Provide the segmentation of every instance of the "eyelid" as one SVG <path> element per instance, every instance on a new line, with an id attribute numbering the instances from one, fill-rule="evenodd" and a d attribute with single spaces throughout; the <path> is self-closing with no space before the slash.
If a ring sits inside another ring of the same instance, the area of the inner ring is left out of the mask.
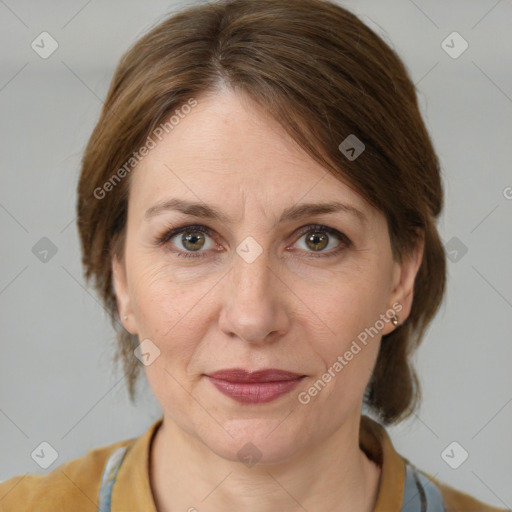
<path id="1" fill-rule="evenodd" d="M 207 226 L 199 225 L 185 225 L 180 227 L 172 228 L 168 228 L 164 230 L 162 234 L 157 237 L 159 245 L 162 245 L 166 243 L 171 239 L 184 232 L 191 231 L 197 231 L 205 233 L 211 237 L 213 230 Z"/>
<path id="2" fill-rule="evenodd" d="M 326 232 L 331 235 L 338 237 L 342 241 L 348 244 L 352 241 L 342 232 L 334 228 L 321 224 L 310 224 L 298 229 L 298 235 L 302 236 L 307 233 L 312 232 Z"/>

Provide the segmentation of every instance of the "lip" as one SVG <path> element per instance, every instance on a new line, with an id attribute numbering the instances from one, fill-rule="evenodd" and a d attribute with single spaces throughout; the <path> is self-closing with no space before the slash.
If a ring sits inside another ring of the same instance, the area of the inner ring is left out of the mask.
<path id="1" fill-rule="evenodd" d="M 300 383 L 305 376 L 283 370 L 275 369 L 268 369 L 251 372 L 241 369 L 228 369 L 215 372 L 207 376 L 211 383 L 222 393 L 241 403 L 249 403 L 253 404 L 270 402 L 291 391 Z"/>

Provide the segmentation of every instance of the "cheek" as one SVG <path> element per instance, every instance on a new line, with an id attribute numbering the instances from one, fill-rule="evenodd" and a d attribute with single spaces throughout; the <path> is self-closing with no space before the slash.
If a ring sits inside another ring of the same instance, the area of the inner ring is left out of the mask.
<path id="1" fill-rule="evenodd" d="M 165 333 L 189 313 L 201 294 L 200 283 L 196 283 L 192 286 L 183 286 L 176 277 L 172 268 L 168 265 L 149 260 L 141 256 L 131 268 L 133 279 L 130 287 L 132 305 L 140 328 L 148 329 L 158 334 L 163 328 Z"/>
<path id="2" fill-rule="evenodd" d="M 185 288 L 174 280 L 172 274 L 165 265 L 146 261 L 142 257 L 137 259 L 137 265 L 131 267 L 133 278 L 131 298 L 140 340 L 149 339 L 159 348 L 160 354 L 152 363 L 144 368 L 147 380 L 159 403 L 166 407 L 173 402 L 173 408 L 183 413 L 187 397 L 183 392 L 182 386 L 188 387 L 186 372 L 197 345 L 197 340 L 203 336 L 201 323 L 194 316 L 197 310 L 197 302 L 204 293 L 192 287 Z"/>
<path id="3" fill-rule="evenodd" d="M 388 284 L 383 275 L 378 272 L 375 265 L 369 265 L 357 272 L 352 269 L 348 272 L 334 273 L 331 278 L 318 285 L 313 286 L 310 282 L 303 282 L 296 291 L 297 295 L 302 298 L 307 305 L 313 320 L 316 316 L 316 323 L 323 326 L 322 328 L 340 342 L 342 346 L 349 342 L 366 329 L 375 325 L 381 314 L 387 310 Z"/>
<path id="4" fill-rule="evenodd" d="M 387 282 L 379 279 L 377 271 L 370 272 L 367 267 L 365 273 L 337 276 L 321 289 L 313 290 L 308 286 L 310 300 L 306 309 L 309 320 L 303 320 L 307 329 L 317 325 L 316 332 L 309 330 L 311 347 L 323 364 L 323 373 L 317 377 L 324 378 L 329 381 L 323 401 L 331 395 L 338 397 L 352 394 L 357 390 L 362 393 L 370 377 L 379 351 L 382 326 L 381 315 L 386 312 Z M 307 296 L 304 289 L 300 296 Z"/>
<path id="5" fill-rule="evenodd" d="M 140 340 L 148 338 L 157 345 L 165 357 L 161 359 L 160 363 L 165 360 L 165 365 L 174 369 L 187 367 L 198 344 L 205 335 L 208 324 L 208 295 L 216 281 L 211 282 L 206 279 L 187 280 L 186 282 L 179 278 L 175 269 L 164 263 L 151 261 L 143 256 L 135 259 L 136 263 L 131 268 L 133 279 L 131 283 L 131 296 L 132 308 L 136 318 Z M 146 369 L 151 371 L 151 366 Z"/>

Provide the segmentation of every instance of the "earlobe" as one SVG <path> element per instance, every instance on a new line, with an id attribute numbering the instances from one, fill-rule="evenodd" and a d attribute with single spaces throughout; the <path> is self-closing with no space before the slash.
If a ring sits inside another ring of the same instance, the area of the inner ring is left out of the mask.
<path id="1" fill-rule="evenodd" d="M 422 262 L 424 249 L 424 237 L 422 233 L 413 251 L 404 257 L 402 263 L 396 263 L 394 279 L 394 286 L 393 291 L 390 297 L 390 303 L 396 312 L 399 319 L 398 325 L 403 324 L 408 317 L 412 308 L 414 293 L 414 286 L 416 277 Z M 396 303 L 400 305 L 400 310 L 395 308 Z"/>

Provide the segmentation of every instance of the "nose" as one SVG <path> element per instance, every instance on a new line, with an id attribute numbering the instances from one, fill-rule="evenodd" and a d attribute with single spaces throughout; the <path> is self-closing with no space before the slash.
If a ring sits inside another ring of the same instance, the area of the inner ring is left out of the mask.
<path id="1" fill-rule="evenodd" d="M 290 320 L 290 298 L 293 294 L 269 263 L 268 251 L 264 250 L 255 260 L 249 263 L 237 254 L 234 257 L 233 266 L 225 281 L 223 291 L 223 303 L 219 320 L 219 328 L 231 337 L 237 337 L 247 342 L 255 344 L 263 344 L 273 342 L 280 338 L 288 331 Z"/>

